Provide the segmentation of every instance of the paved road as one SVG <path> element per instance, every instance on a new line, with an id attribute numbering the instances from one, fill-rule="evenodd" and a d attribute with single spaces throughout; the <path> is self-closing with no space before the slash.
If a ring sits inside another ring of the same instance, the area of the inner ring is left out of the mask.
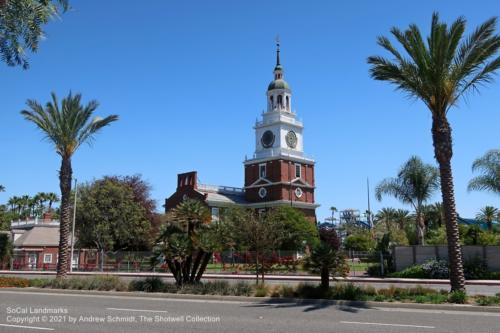
<path id="1" fill-rule="evenodd" d="M 498 332 L 500 321 L 500 313 L 477 313 L 458 311 L 431 311 L 427 310 L 375 308 L 368 309 L 325 305 L 310 305 L 236 302 L 209 300 L 194 300 L 120 296 L 59 294 L 0 290 L 0 332 L 24 333 L 43 332 L 118 332 L 122 333 L 151 332 L 253 332 L 257 333 L 266 332 L 337 332 L 348 333 L 372 332 L 377 333 L 468 332 L 475 333 Z M 60 314 L 11 313 L 24 310 L 33 311 L 38 309 L 64 312 Z"/>

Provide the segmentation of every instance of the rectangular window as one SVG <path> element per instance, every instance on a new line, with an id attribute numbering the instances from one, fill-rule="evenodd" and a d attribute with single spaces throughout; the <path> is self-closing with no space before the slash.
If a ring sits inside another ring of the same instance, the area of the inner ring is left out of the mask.
<path id="1" fill-rule="evenodd" d="M 44 257 L 43 262 L 46 263 L 52 263 L 52 254 L 44 254 Z"/>
<path id="2" fill-rule="evenodd" d="M 259 177 L 261 178 L 265 178 L 266 176 L 266 164 L 259 164 Z"/>
<path id="3" fill-rule="evenodd" d="M 295 178 L 301 178 L 301 165 L 299 164 L 295 164 Z"/>
<path id="4" fill-rule="evenodd" d="M 220 218 L 220 211 L 218 207 L 212 207 L 211 210 L 211 218 L 212 222 L 218 222 Z"/>

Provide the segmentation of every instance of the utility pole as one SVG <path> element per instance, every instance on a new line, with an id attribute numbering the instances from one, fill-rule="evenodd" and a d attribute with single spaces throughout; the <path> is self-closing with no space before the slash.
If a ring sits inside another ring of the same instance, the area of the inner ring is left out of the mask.
<path id="1" fill-rule="evenodd" d="M 369 183 L 369 179 L 367 176 L 367 196 L 368 210 L 367 215 L 368 223 L 371 230 L 372 227 L 371 215 L 370 198 L 370 190 Z"/>
<path id="2" fill-rule="evenodd" d="M 74 192 L 75 190 L 74 199 L 74 205 L 72 226 L 71 245 L 70 267 L 70 272 L 74 271 L 73 270 L 73 262 L 74 248 L 75 228 L 76 213 L 77 197 L 77 180 L 75 177 L 75 181 Z"/>

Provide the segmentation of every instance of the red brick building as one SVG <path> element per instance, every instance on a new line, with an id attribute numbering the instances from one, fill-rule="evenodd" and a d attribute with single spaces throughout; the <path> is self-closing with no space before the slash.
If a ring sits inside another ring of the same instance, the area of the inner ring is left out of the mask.
<path id="1" fill-rule="evenodd" d="M 243 189 L 221 186 L 208 186 L 198 184 L 196 171 L 178 175 L 177 191 L 166 200 L 165 207 L 167 211 L 175 206 L 185 198 L 189 197 L 204 201 L 212 210 L 212 218 L 218 218 L 219 208 L 234 204 L 257 209 L 267 209 L 278 206 L 288 205 L 302 210 L 309 219 L 316 222 L 315 209 L 320 205 L 316 205 L 314 196 L 315 184 L 314 171 L 315 161 L 304 154 L 303 133 L 303 124 L 298 120 L 295 112 L 292 108 L 292 95 L 290 87 L 284 79 L 284 71 L 280 61 L 280 52 L 278 43 L 274 73 L 274 80 L 269 84 L 266 94 L 267 111 L 262 114 L 262 119 L 257 121 L 254 126 L 255 134 L 255 151 L 252 158 L 244 160 L 244 170 L 245 176 Z"/>

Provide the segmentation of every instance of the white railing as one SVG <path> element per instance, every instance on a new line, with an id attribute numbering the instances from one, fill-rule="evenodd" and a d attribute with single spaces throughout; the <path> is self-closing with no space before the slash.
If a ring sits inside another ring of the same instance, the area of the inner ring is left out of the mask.
<path id="1" fill-rule="evenodd" d="M 11 221 L 11 228 L 21 227 L 25 227 L 35 225 L 42 225 L 40 224 L 47 225 L 59 225 L 59 221 L 57 220 L 47 220 L 41 219 L 37 217 L 38 218 L 27 220 L 25 220 Z"/>
<path id="2" fill-rule="evenodd" d="M 208 185 L 206 184 L 198 184 L 198 189 L 207 191 L 216 192 L 222 192 L 227 193 L 240 194 L 244 193 L 244 189 L 235 187 L 227 186 Z"/>

